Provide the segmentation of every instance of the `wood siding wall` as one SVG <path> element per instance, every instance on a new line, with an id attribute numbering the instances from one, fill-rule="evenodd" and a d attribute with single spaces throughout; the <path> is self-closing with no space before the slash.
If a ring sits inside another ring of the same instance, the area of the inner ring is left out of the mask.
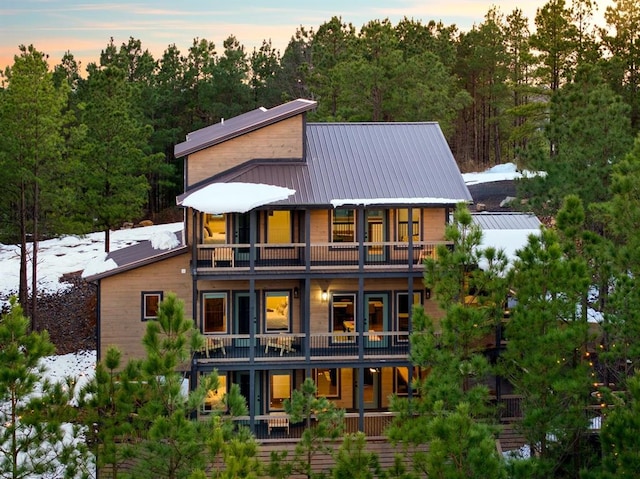
<path id="1" fill-rule="evenodd" d="M 187 187 L 253 159 L 274 159 L 283 158 L 290 159 L 294 158 L 301 159 L 303 152 L 303 139 L 304 115 L 299 115 L 291 118 L 243 135 L 189 155 L 186 164 Z"/>
<path id="2" fill-rule="evenodd" d="M 191 278 L 189 266 L 190 255 L 188 253 L 128 271 L 101 280 L 100 305 L 100 356 L 104 357 L 109 346 L 117 346 L 123 353 L 123 364 L 130 359 L 145 357 L 145 352 L 141 342 L 146 329 L 147 322 L 142 320 L 142 292 L 163 291 L 165 298 L 167 293 L 173 292 L 185 302 L 185 317 L 192 318 L 191 303 Z"/>

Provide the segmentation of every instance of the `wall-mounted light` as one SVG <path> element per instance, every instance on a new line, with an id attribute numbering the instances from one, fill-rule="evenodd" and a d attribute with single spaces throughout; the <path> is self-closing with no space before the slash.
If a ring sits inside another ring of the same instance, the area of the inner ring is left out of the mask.
<path id="1" fill-rule="evenodd" d="M 323 290 L 321 293 L 321 298 L 322 302 L 327 302 L 329 297 L 328 292 L 327 290 Z"/>
<path id="2" fill-rule="evenodd" d="M 294 298 L 298 298 L 299 296 L 299 289 L 298 287 L 294 287 L 293 292 L 293 296 Z"/>
<path id="3" fill-rule="evenodd" d="M 431 297 L 431 290 L 430 288 L 426 288 L 425 291 L 425 297 L 426 299 L 430 299 Z"/>

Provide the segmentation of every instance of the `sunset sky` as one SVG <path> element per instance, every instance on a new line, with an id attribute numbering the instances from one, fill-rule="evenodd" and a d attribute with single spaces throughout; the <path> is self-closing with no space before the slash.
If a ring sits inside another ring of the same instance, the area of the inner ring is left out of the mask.
<path id="1" fill-rule="evenodd" d="M 169 44 L 175 44 L 181 52 L 186 53 L 194 38 L 205 38 L 215 43 L 220 54 L 223 40 L 233 34 L 249 53 L 265 39 L 271 39 L 273 46 L 283 52 L 290 38 L 300 26 L 314 29 L 334 16 L 340 16 L 344 22 L 353 24 L 358 29 L 370 20 L 389 18 L 394 25 L 405 16 L 424 22 L 434 20 L 466 30 L 483 21 L 483 17 L 493 4 L 508 15 L 517 5 L 532 22 L 536 11 L 547 0 L 451 0 L 326 0 L 310 2 L 287 0 L 243 0 L 229 1 L 205 0 L 114 2 L 82 0 L 1 0 L 0 5 L 0 69 L 11 64 L 20 44 L 33 44 L 38 50 L 48 54 L 50 66 L 58 63 L 67 49 L 81 62 L 82 72 L 90 61 L 98 61 L 100 52 L 112 37 L 118 46 L 132 37 L 142 40 L 142 44 L 157 60 Z M 594 19 L 601 25 L 605 6 L 612 0 L 601 0 Z"/>

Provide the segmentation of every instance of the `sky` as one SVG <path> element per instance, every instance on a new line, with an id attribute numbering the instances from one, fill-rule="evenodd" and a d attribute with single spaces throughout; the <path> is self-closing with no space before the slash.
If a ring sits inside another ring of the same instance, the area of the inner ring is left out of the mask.
<path id="1" fill-rule="evenodd" d="M 504 15 L 511 13 L 517 5 L 532 22 L 537 9 L 545 4 L 545 0 L 460 0 L 456 1 L 434 0 L 324 0 L 320 2 L 239 0 L 233 2 L 214 0 L 185 0 L 181 2 L 163 0 L 120 2 L 97 0 L 1 0 L 0 5 L 0 70 L 12 64 L 14 55 L 19 53 L 18 46 L 32 44 L 40 51 L 48 54 L 50 67 L 57 64 L 67 50 L 80 62 L 82 73 L 89 62 L 96 62 L 112 36 L 117 47 L 132 37 L 141 40 L 144 49 L 148 49 L 157 60 L 168 45 L 174 44 L 184 54 L 196 38 L 213 40 L 220 54 L 223 40 L 233 34 L 249 53 L 260 46 L 263 40 L 271 40 L 274 47 L 282 52 L 298 27 L 315 29 L 335 16 L 340 16 L 345 23 L 352 23 L 357 31 L 369 21 L 388 18 L 395 26 L 404 16 L 427 23 L 431 20 L 441 21 L 446 25 L 454 24 L 464 31 L 483 21 L 484 16 L 492 6 L 497 6 Z M 596 24 L 603 17 L 604 7 L 614 0 L 599 0 L 600 10 L 594 14 Z"/>

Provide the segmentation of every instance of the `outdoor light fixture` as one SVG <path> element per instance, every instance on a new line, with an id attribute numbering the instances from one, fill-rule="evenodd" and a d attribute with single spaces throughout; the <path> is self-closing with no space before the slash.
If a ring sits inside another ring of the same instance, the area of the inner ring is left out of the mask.
<path id="1" fill-rule="evenodd" d="M 323 302 L 327 302 L 328 300 L 328 292 L 327 290 L 323 290 L 321 294 L 321 299 Z"/>
<path id="2" fill-rule="evenodd" d="M 298 287 L 294 287 L 293 292 L 293 296 L 294 298 L 298 298 L 299 296 L 299 289 Z"/>

